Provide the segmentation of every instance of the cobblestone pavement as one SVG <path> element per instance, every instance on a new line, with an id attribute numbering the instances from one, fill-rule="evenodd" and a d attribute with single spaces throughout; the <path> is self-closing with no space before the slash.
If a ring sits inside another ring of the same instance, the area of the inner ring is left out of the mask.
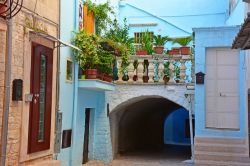
<path id="1" fill-rule="evenodd" d="M 113 163 L 106 164 L 96 161 L 91 161 L 86 164 L 82 165 L 85 166 L 194 166 L 191 164 L 182 161 L 184 161 L 190 159 L 190 149 L 189 147 L 175 146 L 171 146 L 166 149 L 160 152 L 155 152 L 149 151 L 145 152 L 138 152 L 130 153 L 125 155 L 121 155 L 111 162 Z"/>

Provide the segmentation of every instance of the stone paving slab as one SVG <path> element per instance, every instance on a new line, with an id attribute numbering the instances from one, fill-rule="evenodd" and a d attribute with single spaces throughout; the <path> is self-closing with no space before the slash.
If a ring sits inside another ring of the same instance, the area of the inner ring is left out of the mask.
<path id="1" fill-rule="evenodd" d="M 190 160 L 189 162 L 187 162 L 190 157 L 190 147 L 186 146 L 173 146 L 169 145 L 171 146 L 166 146 L 166 148 L 162 151 L 151 151 L 133 152 L 122 155 L 117 156 L 117 158 L 110 163 L 106 164 L 99 161 L 90 161 L 82 166 L 192 166 L 195 164 L 190 164 Z"/>

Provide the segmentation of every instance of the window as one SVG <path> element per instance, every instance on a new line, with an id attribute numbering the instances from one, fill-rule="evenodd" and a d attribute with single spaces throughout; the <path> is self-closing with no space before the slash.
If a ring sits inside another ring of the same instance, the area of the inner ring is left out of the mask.
<path id="1" fill-rule="evenodd" d="M 72 82 L 73 78 L 73 68 L 72 70 L 73 66 L 73 62 L 71 60 L 67 60 L 66 63 L 66 81 L 68 81 Z"/>
<path id="2" fill-rule="evenodd" d="M 134 35 L 134 42 L 135 48 L 136 50 L 141 49 L 141 44 L 140 43 L 142 42 L 144 34 L 146 33 L 144 32 L 135 32 Z M 153 39 L 154 33 L 153 32 L 148 32 L 149 34 L 150 39 L 153 43 Z"/>
<path id="3" fill-rule="evenodd" d="M 134 35 L 134 42 L 137 43 L 141 43 L 143 35 L 146 33 L 144 32 L 135 32 Z M 154 33 L 153 32 L 149 32 L 149 35 L 152 42 L 153 40 Z"/>
<path id="4" fill-rule="evenodd" d="M 88 12 L 87 6 L 85 5 L 84 4 L 84 9 L 83 13 L 84 11 L 84 16 L 83 20 L 84 24 L 84 30 L 89 33 L 94 33 L 95 29 L 95 21 L 93 12 Z"/>

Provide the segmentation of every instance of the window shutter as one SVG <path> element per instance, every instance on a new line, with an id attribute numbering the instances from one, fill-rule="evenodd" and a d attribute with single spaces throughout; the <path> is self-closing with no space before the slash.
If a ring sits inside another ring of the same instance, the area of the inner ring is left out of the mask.
<path id="1" fill-rule="evenodd" d="M 94 33 L 94 28 L 95 30 L 94 25 L 94 16 L 93 12 L 89 12 L 88 14 L 88 10 L 86 5 L 84 5 L 84 21 L 83 19 L 84 23 L 84 30 L 89 33 Z"/>

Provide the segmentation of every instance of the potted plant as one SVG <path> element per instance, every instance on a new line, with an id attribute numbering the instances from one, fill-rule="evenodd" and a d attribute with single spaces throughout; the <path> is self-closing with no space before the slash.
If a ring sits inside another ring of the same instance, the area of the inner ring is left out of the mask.
<path id="1" fill-rule="evenodd" d="M 110 40 L 112 39 L 102 38 L 100 42 L 100 46 L 101 46 L 103 50 L 112 52 L 113 50 L 114 52 L 114 41 Z"/>
<path id="2" fill-rule="evenodd" d="M 174 78 L 176 83 L 179 83 L 180 81 L 180 67 L 181 63 L 177 61 L 175 61 L 174 64 Z"/>
<path id="3" fill-rule="evenodd" d="M 181 54 L 184 55 L 189 55 L 190 53 L 190 47 L 188 47 L 188 45 L 192 40 L 192 36 L 186 36 L 188 37 L 175 38 L 173 41 L 173 43 L 179 43 L 177 44 L 181 45 L 180 50 Z"/>
<path id="4" fill-rule="evenodd" d="M 167 36 L 163 37 L 160 35 L 154 35 L 154 43 L 155 47 L 154 45 L 154 50 L 156 54 L 162 54 L 163 52 L 165 43 L 168 41 L 168 37 Z"/>
<path id="5" fill-rule="evenodd" d="M 136 60 L 133 62 L 134 70 L 134 71 L 137 70 L 139 64 L 138 60 Z M 138 77 L 136 73 L 133 77 L 133 81 L 137 81 L 138 79 Z"/>
<path id="6" fill-rule="evenodd" d="M 144 32 L 140 41 L 140 45 L 138 50 L 136 52 L 137 55 L 152 55 L 153 51 L 153 44 L 151 40 L 149 31 L 148 30 Z"/>
<path id="7" fill-rule="evenodd" d="M 163 64 L 164 66 L 163 73 L 164 77 L 163 75 L 163 79 L 166 85 L 167 81 L 168 83 L 170 79 L 170 67 L 169 69 L 170 62 L 169 61 L 165 61 Z"/>
<path id="8" fill-rule="evenodd" d="M 114 41 L 109 43 L 114 49 L 113 53 L 116 57 L 117 56 L 121 57 L 122 62 L 121 63 L 121 70 L 119 70 L 123 75 L 124 77 L 121 79 L 125 80 L 129 79 L 128 78 L 127 74 L 126 76 L 128 64 L 129 66 L 128 57 L 129 55 L 134 53 L 133 40 L 134 42 L 133 38 L 130 38 L 129 35 L 129 31 L 128 26 L 126 22 L 126 19 L 124 19 L 123 25 L 119 25 L 117 21 L 115 19 L 114 21 L 110 28 L 106 32 L 104 37 L 110 41 Z"/>
<path id="9" fill-rule="evenodd" d="M 98 51 L 99 61 L 100 61 L 97 68 L 98 68 L 98 73 L 100 73 L 101 77 L 101 79 L 108 82 L 112 82 L 112 69 L 113 55 L 108 51 L 106 51 L 100 48 Z"/>
<path id="10" fill-rule="evenodd" d="M 99 64 L 98 49 L 98 37 L 93 34 L 88 34 L 83 30 L 79 31 L 81 32 L 76 33 L 74 40 L 75 45 L 82 51 L 76 51 L 76 59 L 78 62 L 81 68 L 85 71 L 86 79 L 95 79 L 97 74 L 97 65 Z"/>

